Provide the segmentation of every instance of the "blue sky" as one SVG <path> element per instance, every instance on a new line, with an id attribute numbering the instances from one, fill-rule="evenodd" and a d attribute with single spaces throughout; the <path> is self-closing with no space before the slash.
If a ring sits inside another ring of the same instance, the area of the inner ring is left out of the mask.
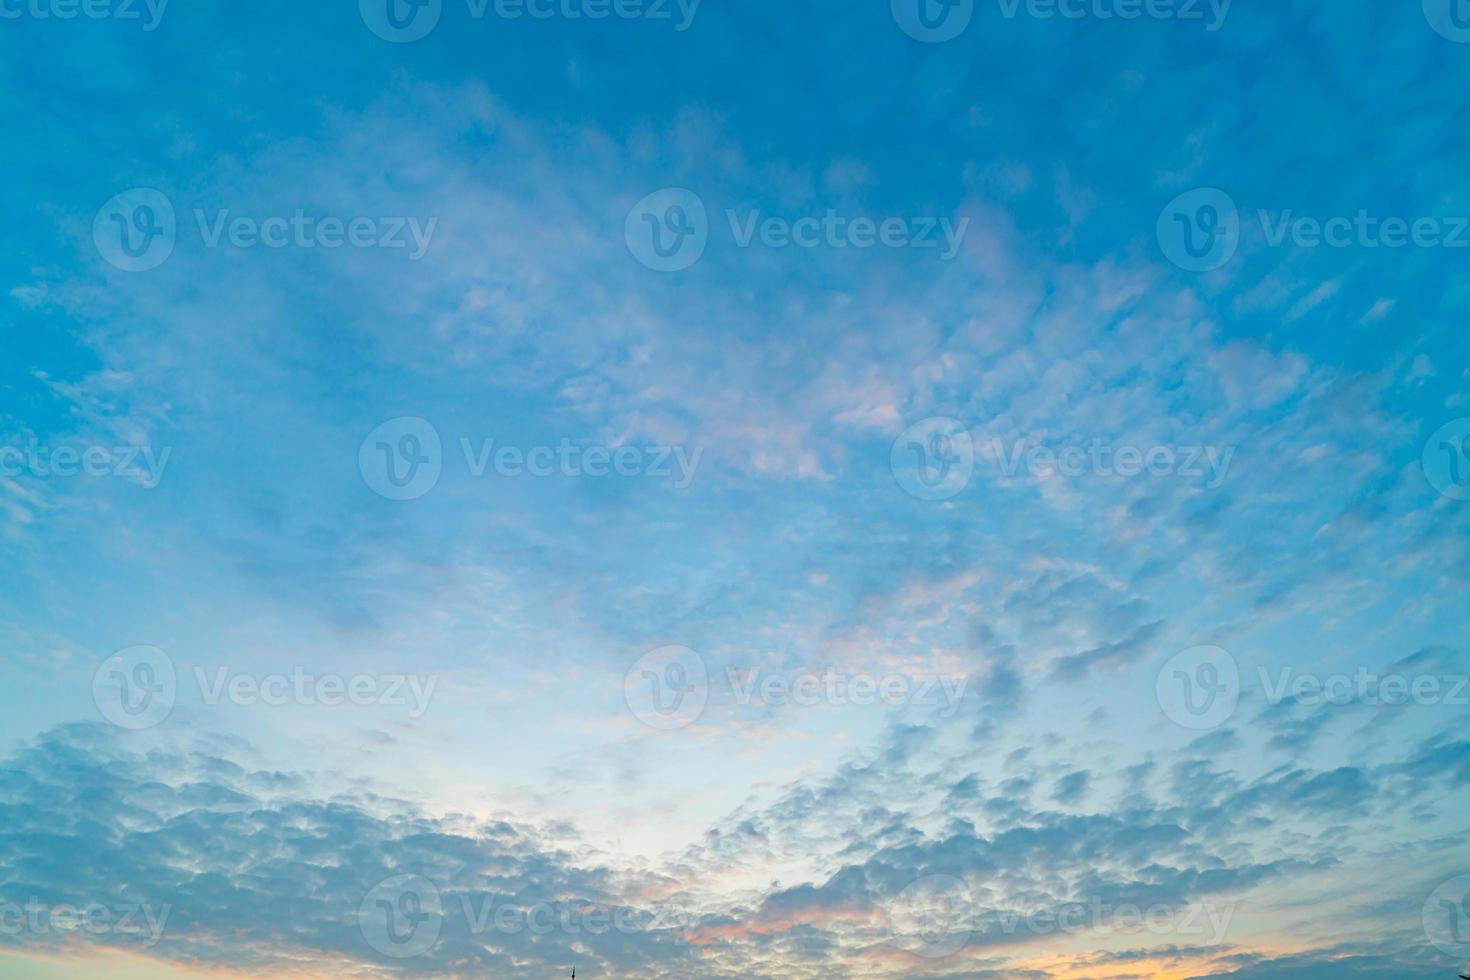
<path id="1" fill-rule="evenodd" d="M 1470 964 L 1466 604 L 1470 509 L 1470 188 L 1463 109 L 1470 45 L 1450 0 L 1400 4 L 1063 2 L 547 3 L 98 4 L 69 19 L 65 0 L 0 1 L 6 168 L 0 402 L 0 972 L 7 976 L 604 977 L 1433 978 Z M 107 912 L 78 929 L 65 909 Z"/>

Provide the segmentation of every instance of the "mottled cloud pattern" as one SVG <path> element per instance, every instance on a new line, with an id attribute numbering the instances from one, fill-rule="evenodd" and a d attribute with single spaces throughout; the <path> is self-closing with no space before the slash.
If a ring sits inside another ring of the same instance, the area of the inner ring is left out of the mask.
<path id="1" fill-rule="evenodd" d="M 498 3 L 414 5 L 429 33 L 411 40 L 372 3 L 166 5 L 158 22 L 35 16 L 61 0 L 39 0 L 0 23 L 5 239 L 0 255 L 0 974 L 30 980 L 134 975 L 502 978 L 580 977 L 1429 980 L 1470 971 L 1470 400 L 1463 250 L 1366 240 L 1392 219 L 1450 229 L 1470 211 L 1463 101 L 1470 56 L 1448 4 L 1200 4 L 1222 18 L 1101 16 L 1129 4 L 959 3 L 826 0 L 683 5 L 683 29 L 654 17 L 504 16 Z M 357 244 L 321 246 L 332 220 L 367 230 Z M 1305 221 L 1349 230 L 1350 244 L 1313 243 Z M 141 190 L 151 210 L 108 213 Z"/>

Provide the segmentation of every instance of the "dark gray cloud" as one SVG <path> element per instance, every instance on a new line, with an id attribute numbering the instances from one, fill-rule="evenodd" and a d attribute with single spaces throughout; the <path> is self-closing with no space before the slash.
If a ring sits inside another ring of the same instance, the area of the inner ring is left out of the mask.
<path id="1" fill-rule="evenodd" d="M 6 761 L 0 772 L 0 902 L 20 906 L 143 906 L 164 919 L 161 935 L 97 934 L 43 927 L 0 935 L 0 943 L 50 948 L 84 942 L 136 948 L 167 958 L 254 968 L 278 967 L 308 950 L 385 973 L 544 978 L 577 964 L 584 975 L 665 975 L 689 955 L 676 933 L 646 901 L 636 907 L 620 897 L 638 883 L 568 851 L 536 828 L 458 818 L 430 818 L 409 805 L 357 789 L 320 799 L 308 789 L 322 777 L 253 770 L 217 753 L 230 746 L 206 741 L 179 747 L 120 745 L 111 732 L 91 726 L 72 726 L 47 733 Z M 398 898 L 398 886 L 379 887 L 401 875 L 431 883 L 442 919 L 437 943 L 418 956 L 398 957 L 405 947 L 374 945 L 372 927 L 361 928 L 358 909 L 369 896 Z"/>
<path id="2" fill-rule="evenodd" d="M 172 744 L 161 735 L 121 742 L 109 731 L 81 724 L 47 732 L 0 765 L 0 903 L 144 908 L 168 912 L 158 935 L 34 930 L 0 933 L 0 944 L 53 950 L 85 944 L 126 947 L 164 958 L 268 971 L 298 956 L 326 956 L 370 975 L 543 977 L 575 965 L 584 976 L 813 977 L 862 969 L 903 976 L 1022 976 L 1007 964 L 1055 942 L 1121 928 L 1140 911 L 1154 918 L 1133 955 L 1139 962 L 1208 960 L 1243 978 L 1382 977 L 1428 977 L 1411 964 L 1436 961 L 1415 932 L 1424 894 L 1401 884 L 1359 912 L 1380 925 L 1381 949 L 1340 950 L 1275 962 L 1257 958 L 1231 922 L 1265 885 L 1270 893 L 1356 859 L 1394 813 L 1414 812 L 1463 780 L 1467 745 L 1445 734 L 1425 740 L 1400 761 L 1325 770 L 1283 767 L 1252 780 L 1218 766 L 1209 756 L 1135 767 L 1119 795 L 1099 771 L 1042 764 L 1047 742 L 1011 753 L 1003 779 L 925 764 L 935 732 L 897 725 L 885 750 L 851 760 L 826 779 L 797 783 L 771 805 L 743 807 L 657 871 L 624 869 L 579 844 L 566 828 L 435 815 L 330 774 L 261 770 L 241 742 L 203 736 Z M 829 869 L 813 878 L 734 892 L 702 886 L 711 875 L 758 870 L 797 853 Z M 908 954 L 908 944 L 935 932 L 926 901 L 934 890 L 955 899 L 940 932 L 960 941 L 934 963 Z M 431 941 L 411 956 L 375 914 L 409 915 L 433 911 Z M 1459 852 L 1452 840 L 1400 858 L 1442 864 Z M 1078 962 L 1119 966 L 1125 953 L 1098 951 Z"/>

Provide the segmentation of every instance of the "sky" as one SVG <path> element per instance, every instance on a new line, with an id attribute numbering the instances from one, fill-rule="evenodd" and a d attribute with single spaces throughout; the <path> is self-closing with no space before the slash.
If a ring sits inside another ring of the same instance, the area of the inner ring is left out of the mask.
<path id="1" fill-rule="evenodd" d="M 262 0 L 0 0 L 0 208 L 0 811 L 0 977 L 93 978 L 858 978 L 1437 980 L 1470 970 L 1470 345 L 1464 341 L 1470 297 L 1470 3 L 1212 0 Z"/>

